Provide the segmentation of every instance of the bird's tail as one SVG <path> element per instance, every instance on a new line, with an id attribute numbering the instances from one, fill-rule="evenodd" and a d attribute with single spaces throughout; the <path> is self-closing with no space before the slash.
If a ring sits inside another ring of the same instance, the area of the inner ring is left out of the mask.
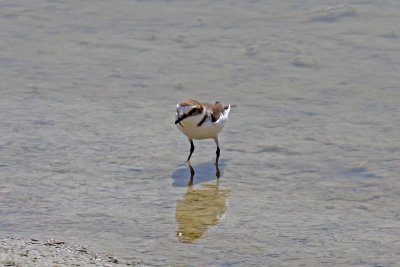
<path id="1" fill-rule="evenodd" d="M 232 107 L 234 107 L 234 105 L 232 105 L 228 104 L 230 105 L 224 106 L 224 113 L 226 118 L 228 118 L 231 106 Z"/>

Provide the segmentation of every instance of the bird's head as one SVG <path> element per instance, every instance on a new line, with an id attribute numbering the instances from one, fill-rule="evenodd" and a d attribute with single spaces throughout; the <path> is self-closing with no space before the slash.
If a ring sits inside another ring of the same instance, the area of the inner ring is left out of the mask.
<path id="1" fill-rule="evenodd" d="M 177 110 L 175 124 L 179 124 L 178 123 L 182 126 L 181 122 L 186 119 L 189 118 L 194 118 L 202 114 L 204 109 L 202 105 L 202 104 L 195 100 L 189 99 L 181 101 L 177 105 Z"/>

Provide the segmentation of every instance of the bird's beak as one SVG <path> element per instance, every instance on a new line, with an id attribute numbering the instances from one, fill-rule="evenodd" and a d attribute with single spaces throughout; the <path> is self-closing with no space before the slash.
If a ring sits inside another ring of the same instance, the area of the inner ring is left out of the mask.
<path id="1" fill-rule="evenodd" d="M 181 114 L 183 115 L 178 115 L 178 117 L 175 122 L 175 124 L 179 123 L 183 120 L 188 117 L 186 114 Z"/>

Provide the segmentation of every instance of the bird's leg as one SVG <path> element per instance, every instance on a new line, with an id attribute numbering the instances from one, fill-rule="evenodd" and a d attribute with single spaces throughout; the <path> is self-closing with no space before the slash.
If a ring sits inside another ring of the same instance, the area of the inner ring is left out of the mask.
<path id="1" fill-rule="evenodd" d="M 193 152 L 195 148 L 193 142 L 193 140 L 191 139 L 189 139 L 191 147 L 190 150 L 189 158 L 188 156 L 187 163 L 189 161 Z"/>
<path id="2" fill-rule="evenodd" d="M 216 138 L 214 139 L 217 146 L 216 155 L 216 161 L 215 163 L 217 166 L 219 158 L 220 154 L 220 150 L 219 145 L 218 138 Z"/>
<path id="3" fill-rule="evenodd" d="M 190 170 L 190 175 L 191 173 L 189 181 L 188 186 L 192 186 L 193 184 L 193 182 L 194 178 L 193 180 L 195 173 L 195 172 L 193 168 L 190 163 L 189 161 L 188 165 Z"/>

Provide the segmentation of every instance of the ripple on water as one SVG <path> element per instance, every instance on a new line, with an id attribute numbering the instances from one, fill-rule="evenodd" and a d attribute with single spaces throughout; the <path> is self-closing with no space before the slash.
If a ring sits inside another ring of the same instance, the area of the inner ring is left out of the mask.
<path id="1" fill-rule="evenodd" d="M 374 172 L 370 170 L 370 169 L 367 165 L 362 163 L 357 166 L 348 168 L 341 173 L 346 177 L 355 177 L 368 178 L 379 179 L 383 179 L 383 177 L 374 173 Z"/>
<path id="2" fill-rule="evenodd" d="M 311 16 L 310 21 L 313 22 L 328 22 L 332 23 L 344 18 L 353 17 L 357 16 L 357 12 L 355 7 L 347 5 L 341 4 L 340 5 L 326 6 L 318 8 L 315 9 L 311 11 L 310 16 Z"/>

